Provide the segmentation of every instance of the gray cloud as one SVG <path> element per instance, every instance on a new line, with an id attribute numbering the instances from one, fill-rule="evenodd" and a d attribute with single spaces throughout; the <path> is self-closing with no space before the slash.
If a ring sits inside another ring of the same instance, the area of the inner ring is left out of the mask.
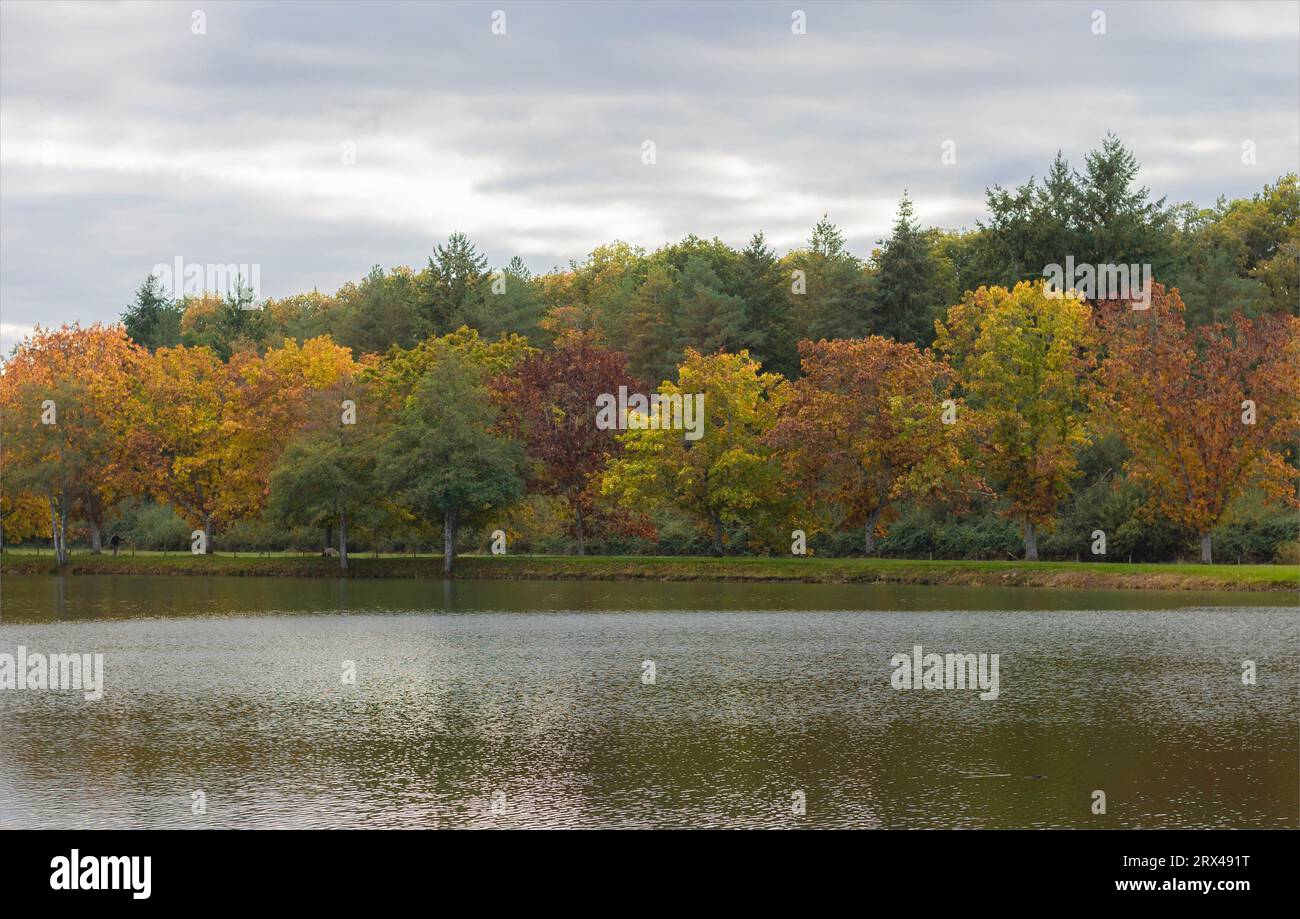
<path id="1" fill-rule="evenodd" d="M 898 197 L 907 187 L 926 223 L 968 228 L 982 215 L 984 187 L 1039 175 L 1059 148 L 1075 163 L 1110 130 L 1136 150 L 1153 193 L 1200 203 L 1251 193 L 1300 162 L 1300 4 L 1106 3 L 1106 35 L 1092 34 L 1091 11 L 1102 4 L 564 4 L 495 2 L 488 4 L 206 4 L 207 35 L 192 35 L 187 5 L 4 4 L 0 20 L 0 344 L 34 324 L 115 319 L 153 264 L 173 261 L 259 263 L 265 295 L 334 288 L 376 265 L 417 264 L 452 230 L 466 230 L 497 264 L 519 253 L 534 270 L 547 270 L 616 237 L 652 248 L 692 232 L 741 244 L 760 227 L 780 249 L 798 244 L 827 212 L 862 254 L 887 232 Z M 791 35 L 791 9 L 807 10 L 808 34 Z M 490 34 L 492 10 L 506 11 L 507 35 Z M 943 140 L 957 143 L 957 165 L 939 163 Z M 1241 164 L 1241 143 L 1258 145 L 1257 165 Z M 657 164 L 642 165 L 641 144 L 655 141 Z M 341 162 L 346 143 L 356 144 L 356 165 Z"/>

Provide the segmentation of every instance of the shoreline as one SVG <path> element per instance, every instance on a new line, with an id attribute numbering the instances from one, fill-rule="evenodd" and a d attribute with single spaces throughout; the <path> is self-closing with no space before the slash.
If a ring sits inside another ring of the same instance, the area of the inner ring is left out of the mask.
<path id="1" fill-rule="evenodd" d="M 453 579 L 556 580 L 855 583 L 1133 590 L 1271 591 L 1300 589 L 1300 566 L 1271 565 L 984 561 L 835 558 L 560 556 L 474 556 L 458 556 Z M 323 556 L 195 555 L 179 553 L 167 555 L 74 555 L 63 573 L 74 575 L 222 576 L 441 579 L 441 556 L 350 556 L 348 573 L 339 570 L 337 559 Z M 7 551 L 0 558 L 0 574 L 57 574 L 51 556 Z"/>

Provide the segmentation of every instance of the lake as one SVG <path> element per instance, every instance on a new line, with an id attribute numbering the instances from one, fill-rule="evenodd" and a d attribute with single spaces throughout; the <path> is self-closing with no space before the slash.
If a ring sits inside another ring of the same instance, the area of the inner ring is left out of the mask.
<path id="1" fill-rule="evenodd" d="M 0 580 L 0 654 L 103 654 L 104 698 L 88 702 L 80 690 L 0 689 L 0 827 L 1296 827 L 1300 803 L 1300 629 L 1297 595 L 800 584 L 386 580 L 11 575 Z M 911 657 L 918 644 L 926 654 L 998 655 L 997 698 L 982 699 L 980 688 L 897 688 L 896 653 Z M 1254 662 L 1255 685 L 1242 685 L 1243 661 Z"/>

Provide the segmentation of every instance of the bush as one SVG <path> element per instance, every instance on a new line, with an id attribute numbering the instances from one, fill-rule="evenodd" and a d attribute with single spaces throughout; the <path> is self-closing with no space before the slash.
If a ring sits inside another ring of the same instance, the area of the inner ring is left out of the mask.
<path id="1" fill-rule="evenodd" d="M 1274 562 L 1279 564 L 1300 565 L 1300 541 L 1293 541 L 1280 543 L 1276 548 L 1274 554 Z"/>

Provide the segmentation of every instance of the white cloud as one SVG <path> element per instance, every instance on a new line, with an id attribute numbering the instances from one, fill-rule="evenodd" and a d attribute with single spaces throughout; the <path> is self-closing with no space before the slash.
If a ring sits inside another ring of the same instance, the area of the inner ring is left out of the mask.
<path id="1" fill-rule="evenodd" d="M 31 335 L 34 330 L 34 326 L 12 323 L 0 322 L 0 360 L 3 360 L 22 339 Z"/>
<path id="2" fill-rule="evenodd" d="M 377 264 L 418 263 L 453 230 L 466 231 L 498 264 L 518 253 L 537 271 L 564 264 L 615 238 L 653 248 L 691 233 L 742 245 L 759 228 L 779 250 L 804 243 L 815 220 L 828 213 L 862 255 L 888 230 L 905 187 L 922 222 L 968 228 L 982 215 L 984 187 L 1041 175 L 1059 148 L 1077 165 L 1109 130 L 1120 134 L 1145 165 L 1141 180 L 1173 201 L 1250 193 L 1296 165 L 1300 152 L 1300 66 L 1294 53 L 1298 4 L 1126 4 L 1111 11 L 1105 37 L 1090 34 L 1090 4 L 807 4 L 809 34 L 790 35 L 788 9 L 759 5 L 528 5 L 511 14 L 508 38 L 494 41 L 481 6 L 335 4 L 329 17 L 305 17 L 291 5 L 226 3 L 208 10 L 208 35 L 192 36 L 188 8 L 154 5 L 0 5 L 0 300 L 10 325 L 115 319 L 151 266 L 180 254 L 197 261 L 259 263 L 268 295 L 335 286 Z M 1239 144 L 1248 137 L 1258 144 L 1258 166 L 1242 168 Z M 657 142 L 658 163 L 641 165 L 641 141 Z M 940 143 L 957 142 L 957 164 L 941 165 Z M 342 163 L 343 143 L 356 143 L 356 165 Z"/>

